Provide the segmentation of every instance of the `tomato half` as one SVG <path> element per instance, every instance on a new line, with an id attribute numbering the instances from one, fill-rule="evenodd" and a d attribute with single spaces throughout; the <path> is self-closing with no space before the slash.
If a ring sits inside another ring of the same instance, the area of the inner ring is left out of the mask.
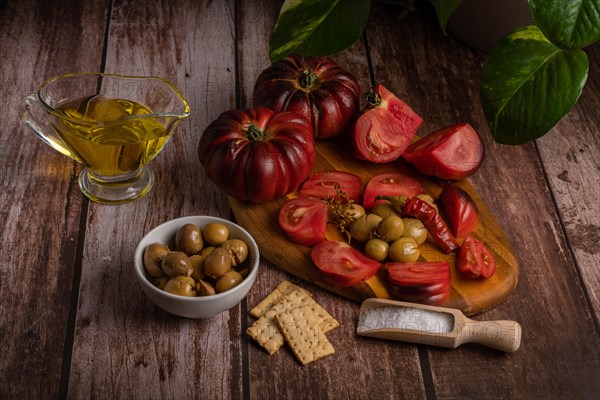
<path id="1" fill-rule="evenodd" d="M 287 201 L 281 206 L 278 217 L 279 224 L 284 231 L 289 240 L 297 244 L 308 246 L 313 246 L 321 242 L 325 239 L 325 235 L 328 215 L 327 208 L 323 201 L 311 198 L 295 198 Z"/>
<path id="2" fill-rule="evenodd" d="M 435 305 L 439 305 L 449 298 L 451 290 L 451 277 L 450 266 L 448 262 L 415 262 L 411 263 L 388 263 L 384 265 L 388 273 L 388 278 L 390 286 L 390 294 L 394 299 L 425 304 Z"/>
<path id="3" fill-rule="evenodd" d="M 360 191 L 362 187 L 362 180 L 354 174 L 343 171 L 321 171 L 312 175 L 303 183 L 299 193 L 303 197 L 314 197 L 322 199 L 333 198 L 337 197 L 340 192 L 344 192 L 347 198 L 358 204 L 360 197 Z"/>
<path id="4" fill-rule="evenodd" d="M 402 196 L 413 197 L 418 194 L 424 193 L 425 191 L 422 185 L 416 180 L 408 176 L 398 173 L 385 173 L 373 177 L 366 185 L 363 197 L 363 207 L 368 211 L 372 209 L 376 202 L 375 199 L 378 196 Z"/>
<path id="5" fill-rule="evenodd" d="M 409 146 L 402 156 L 407 161 L 413 163 L 418 170 L 425 174 L 443 179 L 461 179 L 471 176 L 481 165 L 484 154 L 484 145 L 478 133 L 467 122 L 442 128 L 428 135 Z"/>
<path id="6" fill-rule="evenodd" d="M 316 266 L 328 281 L 343 287 L 349 287 L 369 278 L 375 274 L 381 267 L 380 263 L 370 258 L 355 248 L 346 243 L 334 241 L 326 240 L 314 247 L 311 252 L 311 258 Z"/>
<path id="7" fill-rule="evenodd" d="M 457 237 L 464 237 L 475 229 L 478 221 L 478 215 L 476 205 L 470 196 L 463 190 L 451 183 L 445 184 L 441 193 L 438 198 L 438 202 L 442 210 L 448 221 L 453 233 Z"/>
<path id="8" fill-rule="evenodd" d="M 245 111 L 239 110 L 230 110 L 223 113 L 204 130 L 198 145 L 198 155 L 208 177 L 224 192 L 241 200 L 262 203 L 289 193 L 296 189 L 307 176 L 315 165 L 316 157 L 312 126 L 304 116 L 291 112 L 284 112 L 276 114 L 268 108 L 261 107 Z"/>
<path id="9" fill-rule="evenodd" d="M 480 277 L 487 278 L 491 277 L 496 272 L 496 262 L 490 250 L 480 241 L 470 236 L 466 236 L 458 254 L 457 261 L 457 266 L 462 275 L 468 278 L 475 279 Z"/>
<path id="10" fill-rule="evenodd" d="M 411 108 L 382 85 L 377 85 L 374 90 L 368 93 L 366 97 L 368 104 L 355 123 L 353 137 L 356 157 L 379 163 L 389 162 L 398 158 L 409 146 L 413 137 L 423 122 L 422 118 L 414 112 Z"/>
<path id="11" fill-rule="evenodd" d="M 360 103 L 359 97 L 360 89 L 359 83 L 353 75 L 343 69 L 329 57 L 315 57 L 292 55 L 269 66 L 258 77 L 253 90 L 253 101 L 255 106 L 265 106 L 277 112 L 282 111 L 294 111 L 300 113 L 308 118 L 313 126 L 315 138 L 322 138 L 333 137 L 351 129 L 359 109 Z"/>

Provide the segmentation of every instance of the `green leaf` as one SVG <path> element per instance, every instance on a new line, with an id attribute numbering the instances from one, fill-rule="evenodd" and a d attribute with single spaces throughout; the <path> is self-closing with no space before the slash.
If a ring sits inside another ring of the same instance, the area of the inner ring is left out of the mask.
<path id="1" fill-rule="evenodd" d="M 564 50 L 555 46 L 546 39 L 537 26 L 528 26 L 517 30 L 503 38 L 498 45 L 488 56 L 484 65 L 481 86 L 481 99 L 484 112 L 494 139 L 499 143 L 510 144 L 521 144 L 542 136 L 548 131 L 573 107 L 581 93 L 586 81 L 589 66 L 586 54 L 580 50 Z"/>
<path id="2" fill-rule="evenodd" d="M 274 62 L 286 56 L 294 53 L 313 56 L 330 55 L 345 49 L 354 43 L 361 35 L 368 18 L 371 4 L 370 0 L 286 0 L 282 7 L 273 33 L 270 42 L 270 59 Z"/>
<path id="3" fill-rule="evenodd" d="M 447 23 L 450 17 L 463 0 L 427 0 L 434 6 L 438 19 L 438 21 L 443 32 L 446 34 L 446 29 Z"/>
<path id="4" fill-rule="evenodd" d="M 600 39 L 600 0 L 528 0 L 534 19 L 546 37 L 558 47 L 568 49 L 580 49 L 595 42 Z"/>

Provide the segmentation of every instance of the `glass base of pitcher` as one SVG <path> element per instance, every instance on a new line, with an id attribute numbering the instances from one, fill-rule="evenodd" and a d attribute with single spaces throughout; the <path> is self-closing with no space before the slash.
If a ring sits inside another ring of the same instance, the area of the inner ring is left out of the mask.
<path id="1" fill-rule="evenodd" d="M 80 188 L 86 197 L 95 202 L 105 204 L 117 204 L 130 202 L 140 198 L 147 194 L 152 188 L 154 181 L 154 175 L 151 169 L 145 166 L 132 173 L 124 176 L 114 177 L 104 177 L 93 174 L 88 168 L 84 168 L 79 175 L 79 184 Z"/>

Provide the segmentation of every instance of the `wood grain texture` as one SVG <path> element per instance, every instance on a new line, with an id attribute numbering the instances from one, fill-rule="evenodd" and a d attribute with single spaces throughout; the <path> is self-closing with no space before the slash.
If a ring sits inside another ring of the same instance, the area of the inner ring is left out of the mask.
<path id="1" fill-rule="evenodd" d="M 574 254 L 585 287 L 595 314 L 597 326 L 600 319 L 600 244 L 600 127 L 596 118 L 600 104 L 600 42 L 587 49 L 590 65 L 588 81 L 576 107 L 548 134 L 537 141 L 537 146 L 560 216 L 569 245 L 559 250 Z"/>
<path id="2" fill-rule="evenodd" d="M 2 351 L 0 358 L 0 395 L 3 399 L 56 398 L 59 392 L 64 351 L 71 347 L 63 342 L 69 329 L 68 322 L 73 277 L 77 274 L 76 255 L 79 239 L 79 223 L 83 196 L 78 192 L 77 179 L 78 168 L 75 163 L 51 149 L 19 122 L 17 108 L 23 97 L 34 92 L 45 79 L 67 72 L 99 69 L 102 55 L 94 50 L 101 47 L 106 5 L 102 2 L 65 1 L 53 6 L 44 1 L 12 1 L 0 10 L 0 145 L 0 230 L 2 237 L 0 244 L 0 340 Z M 58 25 L 54 22 L 59 15 L 64 24 Z"/>
<path id="3" fill-rule="evenodd" d="M 313 293 L 314 299 L 338 320 L 342 326 L 327 334 L 337 353 L 303 367 L 296 362 L 292 353 L 285 346 L 271 357 L 248 338 L 249 380 L 249 398 L 328 398 L 335 399 L 358 398 L 395 398 L 420 399 L 425 397 L 425 384 L 422 378 L 417 349 L 413 347 L 358 337 L 354 333 L 358 314 L 358 305 L 299 280 L 269 263 L 265 263 L 248 298 L 248 311 L 255 305 L 285 278 Z M 278 2 L 240 2 L 239 46 L 240 74 L 242 107 L 251 107 L 252 89 L 256 78 L 264 68 L 270 64 L 268 56 L 268 40 L 274 26 L 280 5 Z M 348 51 L 336 58 L 340 65 L 351 71 L 358 71 L 357 78 L 366 87 L 370 86 L 365 49 L 362 42 L 358 42 Z M 248 316 L 248 325 L 254 321 Z"/>
<path id="4" fill-rule="evenodd" d="M 111 207 L 91 203 L 88 217 L 80 295 L 69 395 L 73 398 L 196 398 L 241 398 L 241 346 L 240 307 L 207 320 L 188 320 L 172 316 L 152 305 L 142 292 L 135 280 L 132 260 L 137 242 L 146 232 L 164 221 L 186 215 L 212 215 L 228 218 L 229 212 L 225 199 L 204 176 L 196 152 L 197 143 L 202 127 L 223 110 L 233 107 L 235 99 L 233 4 L 226 1 L 202 2 L 114 1 L 107 42 L 106 70 L 115 73 L 160 76 L 172 81 L 181 91 L 190 104 L 192 115 L 176 127 L 174 135 L 163 151 L 150 165 L 156 176 L 155 186 L 147 197 L 133 203 Z"/>
<path id="5" fill-rule="evenodd" d="M 520 350 L 508 356 L 485 350 L 475 345 L 465 345 L 452 353 L 429 347 L 428 352 L 437 398 L 497 398 L 499 393 L 511 398 L 543 398 L 569 397 L 586 398 L 598 390 L 598 381 L 592 377 L 600 371 L 599 343 L 573 260 L 564 252 L 565 244 L 551 197 L 546 188 L 543 171 L 533 144 L 517 147 L 501 146 L 492 142 L 478 99 L 478 82 L 483 56 L 444 36 L 436 29 L 434 15 L 415 14 L 398 24 L 385 16 L 385 9 L 377 9 L 371 17 L 368 32 L 369 38 L 397 37 L 405 40 L 369 42 L 376 80 L 385 82 L 400 93 L 426 120 L 421 132 L 430 132 L 437 127 L 460 121 L 470 122 L 482 135 L 486 144 L 486 158 L 482 167 L 470 180 L 509 235 L 521 267 L 521 275 L 516 291 L 501 305 L 477 317 L 483 320 L 508 319 L 515 320 L 523 325 L 523 342 Z M 537 369 L 530 366 L 543 364 L 559 366 L 551 369 Z M 557 325 L 562 316 L 568 315 L 569 323 Z M 550 327 L 557 327 L 556 333 L 541 334 Z M 566 364 L 573 366 L 568 372 L 559 367 Z M 396 56 L 400 62 L 388 62 Z M 478 370 L 475 377 L 469 371 Z"/>
<path id="6" fill-rule="evenodd" d="M 470 181 L 508 236 L 521 267 L 518 287 L 503 303 L 475 317 L 479 320 L 516 319 L 523 327 L 522 347 L 509 355 L 468 343 L 451 350 L 359 337 L 355 333 L 359 305 L 297 278 L 263 260 L 256 284 L 242 303 L 231 311 L 202 322 L 178 318 L 157 309 L 144 297 L 132 274 L 132 258 L 138 239 L 157 224 L 182 215 L 203 214 L 231 217 L 226 197 L 205 177 L 195 152 L 203 128 L 224 110 L 251 105 L 251 90 L 256 77 L 268 63 L 268 40 L 283 1 L 141 1 L 125 0 L 85 1 L 0 0 L 0 234 L 0 399 L 53 398 L 195 398 L 354 398 L 463 399 L 595 398 L 600 391 L 600 338 L 598 324 L 598 207 L 599 45 L 587 49 L 591 66 L 588 84 L 576 108 L 547 136 L 534 143 L 516 147 L 493 144 L 479 104 L 479 77 L 484 56 L 441 34 L 432 10 L 426 6 L 399 22 L 395 8 L 375 5 L 364 38 L 333 58 L 356 75 L 364 90 L 377 81 L 389 87 L 426 119 L 421 134 L 458 121 L 468 121 L 484 136 L 487 152 L 483 167 Z M 18 123 L 16 104 L 50 76 L 80 70 L 96 71 L 105 66 L 106 72 L 161 75 L 177 84 L 191 105 L 192 115 L 178 126 L 172 140 L 151 165 L 158 179 L 147 198 L 128 205 L 104 206 L 86 203 L 77 186 L 79 166 L 50 149 Z M 302 368 L 286 347 L 270 357 L 243 333 L 253 320 L 246 312 L 285 278 L 312 292 L 316 300 L 342 324 L 328 335 L 337 353 Z"/>
<path id="7" fill-rule="evenodd" d="M 491 212 L 467 180 L 456 182 L 474 201 L 478 210 L 479 222 L 472 236 L 486 244 L 493 254 L 497 264 L 497 270 L 490 279 L 482 280 L 464 279 L 456 268 L 456 256 L 444 254 L 430 239 L 420 246 L 421 261 L 449 261 L 452 274 L 452 291 L 449 299 L 444 302 L 442 306 L 456 308 L 470 316 L 498 305 L 513 291 L 517 284 L 519 268 L 510 243 Z M 310 258 L 310 248 L 293 244 L 285 238 L 285 233 L 278 224 L 279 209 L 287 198 L 298 197 L 295 192 L 287 196 L 259 205 L 242 202 L 230 197 L 229 200 L 238 222 L 250 232 L 258 243 L 262 256 L 284 270 L 321 287 L 356 301 L 361 301 L 371 297 L 390 298 L 385 272 L 381 271 L 368 280 L 348 288 L 333 284 L 324 279 Z M 396 172 L 412 177 L 422 183 L 427 193 L 436 198 L 441 193 L 443 182 L 422 175 L 411 166 L 401 160 L 384 164 L 375 164 L 357 159 L 351 156 L 353 149 L 345 137 L 317 142 L 317 164 L 314 171 L 340 170 L 353 173 L 360 177 L 364 184 L 378 174 Z"/>

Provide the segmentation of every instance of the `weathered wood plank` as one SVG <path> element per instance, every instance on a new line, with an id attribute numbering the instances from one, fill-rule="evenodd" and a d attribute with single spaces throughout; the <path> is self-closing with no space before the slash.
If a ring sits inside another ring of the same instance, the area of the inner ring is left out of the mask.
<path id="1" fill-rule="evenodd" d="M 577 275 L 577 271 L 568 251 L 536 151 L 533 144 L 517 147 L 502 146 L 493 143 L 483 116 L 478 97 L 478 82 L 484 54 L 473 51 L 441 33 L 433 16 L 426 13 L 414 14 L 399 23 L 385 15 L 385 9 L 376 9 L 370 20 L 368 33 L 376 80 L 386 83 L 426 119 L 421 132 L 426 133 L 442 126 L 465 121 L 470 122 L 482 135 L 486 145 L 486 161 L 471 181 L 500 222 L 513 244 L 521 267 L 521 277 L 516 291 L 500 306 L 481 315 L 477 319 L 515 319 L 523 325 L 523 341 L 521 349 L 514 354 L 504 355 L 475 346 L 467 345 L 451 352 L 432 348 L 428 351 L 437 398 L 497 398 L 499 392 L 511 398 L 590 397 L 599 390 L 597 379 L 600 369 L 599 342 Z M 557 368 L 534 368 L 533 365 L 553 365 Z M 577 130 L 574 124 L 569 124 L 567 131 Z M 385 37 L 398 39 L 386 41 L 377 40 Z"/>
<path id="2" fill-rule="evenodd" d="M 552 192 L 559 209 L 569 245 L 561 250 L 569 254 L 569 249 L 573 252 L 579 268 L 583 282 L 595 313 L 596 321 L 600 321 L 600 247 L 600 121 L 598 113 L 600 103 L 600 42 L 586 49 L 590 62 L 590 70 L 587 84 L 577 105 L 549 134 L 538 140 L 537 144 Z"/>
<path id="3" fill-rule="evenodd" d="M 156 176 L 155 186 L 147 197 L 130 204 L 115 206 L 90 205 L 84 253 L 79 306 L 69 395 L 73 398 L 241 398 L 240 307 L 207 320 L 197 321 L 174 317 L 153 306 L 143 295 L 134 277 L 132 259 L 137 241 L 150 229 L 162 222 L 180 216 L 202 214 L 228 217 L 229 210 L 225 199 L 204 176 L 196 152 L 197 142 L 202 129 L 223 110 L 234 106 L 235 98 L 233 1 L 196 2 L 114 1 L 107 47 L 106 72 L 161 76 L 173 82 L 182 92 L 190 104 L 191 116 L 177 127 L 173 137 L 164 150 L 151 164 Z"/>
<path id="4" fill-rule="evenodd" d="M 76 254 L 79 241 L 79 222 L 83 198 L 77 186 L 77 165 L 39 140 L 17 120 L 17 107 L 24 96 L 34 92 L 45 79 L 64 73 L 82 70 L 96 70 L 100 67 L 102 38 L 106 12 L 106 2 L 53 1 L 10 1 L 0 9 L 0 130 L 0 233 L 0 340 L 2 351 L 0 358 L 0 397 L 7 399 L 38 398 L 55 398 L 59 395 L 65 336 L 71 328 L 68 323 L 73 277 L 77 275 Z"/>
<path id="5" fill-rule="evenodd" d="M 309 290 L 320 304 L 339 320 L 341 326 L 327 335 L 336 350 L 336 354 L 303 367 L 297 362 L 289 349 L 283 348 L 271 357 L 249 339 L 248 353 L 250 374 L 250 398 L 263 398 L 267 392 L 274 398 L 424 398 L 425 391 L 416 347 L 356 337 L 355 331 L 359 305 L 299 280 L 269 265 L 260 272 L 255 286 L 248 297 L 248 310 L 256 304 L 285 278 Z M 243 2 L 240 12 L 239 44 L 240 78 L 242 89 L 242 107 L 252 106 L 252 91 L 255 80 L 263 69 L 270 64 L 268 56 L 268 41 L 278 14 L 280 2 Z M 360 40 L 351 49 L 334 57 L 341 66 L 356 75 L 363 89 L 371 87 L 364 44 Z M 254 321 L 248 317 L 249 325 Z"/>

